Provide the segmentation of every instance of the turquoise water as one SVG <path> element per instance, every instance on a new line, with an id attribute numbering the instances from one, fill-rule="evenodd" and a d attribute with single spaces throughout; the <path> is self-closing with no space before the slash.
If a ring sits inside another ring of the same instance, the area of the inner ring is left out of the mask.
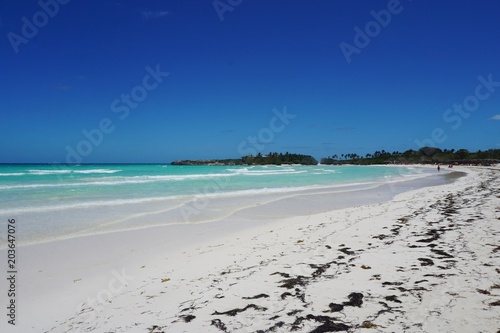
<path id="1" fill-rule="evenodd" d="M 103 225 L 113 224 L 115 229 L 137 227 L 142 223 L 149 225 L 162 219 L 167 223 L 181 223 L 187 219 L 184 212 L 179 213 L 175 210 L 197 198 L 234 197 L 249 195 L 261 195 L 330 186 L 341 186 L 349 184 L 370 183 L 419 176 L 424 171 L 407 167 L 357 166 L 178 166 L 150 164 L 99 165 L 0 165 L 0 215 L 3 219 L 15 218 L 23 222 L 27 242 L 77 234 L 84 232 L 98 232 Z M 154 211 L 165 215 L 130 222 L 130 216 L 146 216 Z M 197 221 L 202 221 L 203 209 L 211 207 L 207 204 L 197 206 Z M 218 212 L 207 213 L 207 219 L 212 219 Z"/>

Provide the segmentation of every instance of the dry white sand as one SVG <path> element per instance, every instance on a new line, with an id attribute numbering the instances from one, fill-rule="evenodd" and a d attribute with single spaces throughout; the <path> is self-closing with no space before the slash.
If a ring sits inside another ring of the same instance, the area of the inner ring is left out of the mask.
<path id="1" fill-rule="evenodd" d="M 1 332 L 316 332 L 497 332 L 500 328 L 500 171 L 483 168 L 467 169 L 468 175 L 451 184 L 424 188 L 400 194 L 390 201 L 281 220 L 247 220 L 242 217 L 206 224 L 163 227 L 83 237 L 19 248 L 18 312 L 16 326 L 7 325 L 5 317 L 0 324 Z M 1 290 L 6 290 L 6 281 L 2 281 Z"/>

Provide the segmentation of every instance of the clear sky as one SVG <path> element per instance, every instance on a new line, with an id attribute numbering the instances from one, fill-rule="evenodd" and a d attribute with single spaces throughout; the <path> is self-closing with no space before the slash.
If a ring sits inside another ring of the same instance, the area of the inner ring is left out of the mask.
<path id="1" fill-rule="evenodd" d="M 94 0 L 2 0 L 0 6 L 0 114 L 0 162 L 169 162 L 177 159 L 236 158 L 248 153 L 277 151 L 310 154 L 318 158 L 345 153 L 367 154 L 377 150 L 402 151 L 426 145 L 474 150 L 500 147 L 500 5 L 499 1 L 429 0 L 374 1 L 330 0 L 168 0 Z"/>

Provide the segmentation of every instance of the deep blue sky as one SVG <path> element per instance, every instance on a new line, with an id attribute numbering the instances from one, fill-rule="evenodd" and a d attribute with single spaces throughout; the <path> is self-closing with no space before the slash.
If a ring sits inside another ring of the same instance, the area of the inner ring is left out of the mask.
<path id="1" fill-rule="evenodd" d="M 192 0 L 97 1 L 65 0 L 55 8 L 52 0 L 43 0 L 53 17 L 43 13 L 38 1 L 1 0 L 0 9 L 0 92 L 0 162 L 169 162 L 176 159 L 234 158 L 251 151 L 272 151 L 311 154 L 318 158 L 334 154 L 351 153 L 363 154 L 382 149 L 403 151 L 431 143 L 440 148 L 466 148 L 470 150 L 500 148 L 500 83 L 484 87 L 479 78 L 500 82 L 500 3 L 496 1 L 444 1 L 404 0 L 398 1 L 306 0 L 219 0 L 219 14 L 212 1 Z M 348 62 L 339 45 L 355 45 L 356 27 L 372 29 L 369 44 L 359 38 L 357 53 L 352 53 Z M 143 79 L 148 75 L 147 67 L 170 73 L 158 84 L 150 77 L 145 81 L 150 90 L 144 97 Z M 385 28 L 375 21 L 371 11 L 387 10 L 388 5 L 393 12 Z M 119 99 L 133 91 L 139 100 L 132 108 Z M 272 110 L 284 111 L 292 116 L 285 125 Z M 453 105 L 465 103 L 471 111 L 453 111 Z M 93 143 L 82 133 L 85 129 L 94 134 Z M 35 21 L 39 26 L 35 33 L 27 26 Z M 108 133 L 96 133 L 103 121 Z M 262 139 L 253 148 L 248 137 Z"/>

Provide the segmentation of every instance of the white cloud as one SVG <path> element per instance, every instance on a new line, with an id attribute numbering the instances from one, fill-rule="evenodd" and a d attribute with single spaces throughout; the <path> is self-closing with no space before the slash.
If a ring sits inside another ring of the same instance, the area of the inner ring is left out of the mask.
<path id="1" fill-rule="evenodd" d="M 164 17 L 168 15 L 169 15 L 170 12 L 168 11 L 161 11 L 155 10 L 157 11 L 153 11 L 147 10 L 149 11 L 144 11 L 142 12 L 142 16 L 146 19 L 154 19 Z"/>
<path id="2" fill-rule="evenodd" d="M 497 114 L 495 115 L 489 119 L 493 120 L 500 120 L 500 114 Z"/>

